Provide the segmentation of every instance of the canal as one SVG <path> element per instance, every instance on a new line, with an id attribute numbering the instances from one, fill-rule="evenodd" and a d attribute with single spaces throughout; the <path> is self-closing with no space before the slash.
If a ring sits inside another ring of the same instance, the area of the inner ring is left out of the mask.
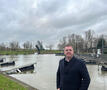
<path id="1" fill-rule="evenodd" d="M 34 55 L 12 55 L 14 56 L 8 55 L 0 56 L 0 58 L 6 58 L 6 61 L 10 61 L 15 60 L 16 62 L 15 66 L 12 66 L 0 68 L 1 71 L 8 70 L 12 69 L 13 67 L 17 67 L 28 64 L 33 63 L 37 62 L 36 63 L 35 68 L 33 73 L 29 73 L 28 71 L 28 73 L 20 74 L 15 74 L 9 75 L 15 78 L 32 86 L 39 89 L 40 90 L 56 90 L 56 73 L 58 65 L 60 59 L 64 57 L 62 56 L 55 56 L 54 54 L 50 54 L 40 55 L 32 54 Z M 91 77 L 91 82 L 89 88 L 89 90 L 107 90 L 107 72 L 102 72 L 100 69 L 98 72 L 98 66 L 96 65 L 87 65 L 88 70 Z"/>

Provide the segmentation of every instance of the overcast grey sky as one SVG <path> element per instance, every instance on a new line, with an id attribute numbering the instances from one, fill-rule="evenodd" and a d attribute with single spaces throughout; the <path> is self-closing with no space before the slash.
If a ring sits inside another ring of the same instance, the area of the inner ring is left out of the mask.
<path id="1" fill-rule="evenodd" d="M 35 41 L 39 40 L 43 42 L 44 43 L 54 44 L 59 41 L 62 37 L 72 33 L 79 34 L 84 34 L 85 31 L 89 29 L 90 29 L 94 30 L 96 34 L 107 34 L 107 0 L 0 0 L 0 42 L 15 41 L 23 42 L 26 41 Z"/>

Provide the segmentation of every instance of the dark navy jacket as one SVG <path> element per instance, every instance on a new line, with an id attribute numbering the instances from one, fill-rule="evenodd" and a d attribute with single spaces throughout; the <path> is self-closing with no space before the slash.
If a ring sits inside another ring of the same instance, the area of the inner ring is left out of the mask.
<path id="1" fill-rule="evenodd" d="M 85 64 L 84 61 L 81 60 L 74 57 L 70 60 L 70 61 L 68 65 L 67 65 L 65 69 L 64 64 L 65 58 L 61 60 L 60 59 L 59 66 L 57 72 L 57 88 L 60 88 L 62 90 L 88 90 L 88 87 L 90 83 L 90 77 Z"/>

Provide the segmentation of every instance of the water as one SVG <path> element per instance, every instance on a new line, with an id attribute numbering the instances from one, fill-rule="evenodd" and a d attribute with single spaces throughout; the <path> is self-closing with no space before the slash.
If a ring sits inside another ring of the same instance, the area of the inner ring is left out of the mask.
<path id="1" fill-rule="evenodd" d="M 15 59 L 16 63 L 15 67 L 31 63 L 37 62 L 37 65 L 36 63 L 34 73 L 20 74 L 13 74 L 9 76 L 15 77 L 15 78 L 32 86 L 39 89 L 40 90 L 56 90 L 56 73 L 58 66 L 59 60 L 64 57 L 62 56 L 48 55 L 49 54 L 45 55 L 25 55 L 9 56 L 0 56 L 2 57 L 6 57 L 6 60 L 10 61 Z M 91 77 L 91 82 L 89 88 L 89 90 L 107 90 L 107 72 L 98 71 L 98 66 L 96 65 L 87 65 L 88 70 Z M 1 68 L 1 70 L 7 70 L 13 68 L 13 66 L 9 67 Z"/>

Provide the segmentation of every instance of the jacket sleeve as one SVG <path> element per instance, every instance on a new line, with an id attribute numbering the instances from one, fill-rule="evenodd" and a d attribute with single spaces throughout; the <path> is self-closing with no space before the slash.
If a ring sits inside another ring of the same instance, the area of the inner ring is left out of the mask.
<path id="1" fill-rule="evenodd" d="M 88 89 L 90 82 L 90 77 L 86 66 L 84 62 L 82 60 L 80 71 L 81 77 L 82 77 L 80 89 L 78 90 L 88 90 Z"/>
<path id="2" fill-rule="evenodd" d="M 57 82 L 57 89 L 60 88 L 60 66 L 58 66 L 57 74 L 56 78 L 57 76 L 56 80 L 57 78 L 56 82 L 57 80 L 56 84 Z"/>

